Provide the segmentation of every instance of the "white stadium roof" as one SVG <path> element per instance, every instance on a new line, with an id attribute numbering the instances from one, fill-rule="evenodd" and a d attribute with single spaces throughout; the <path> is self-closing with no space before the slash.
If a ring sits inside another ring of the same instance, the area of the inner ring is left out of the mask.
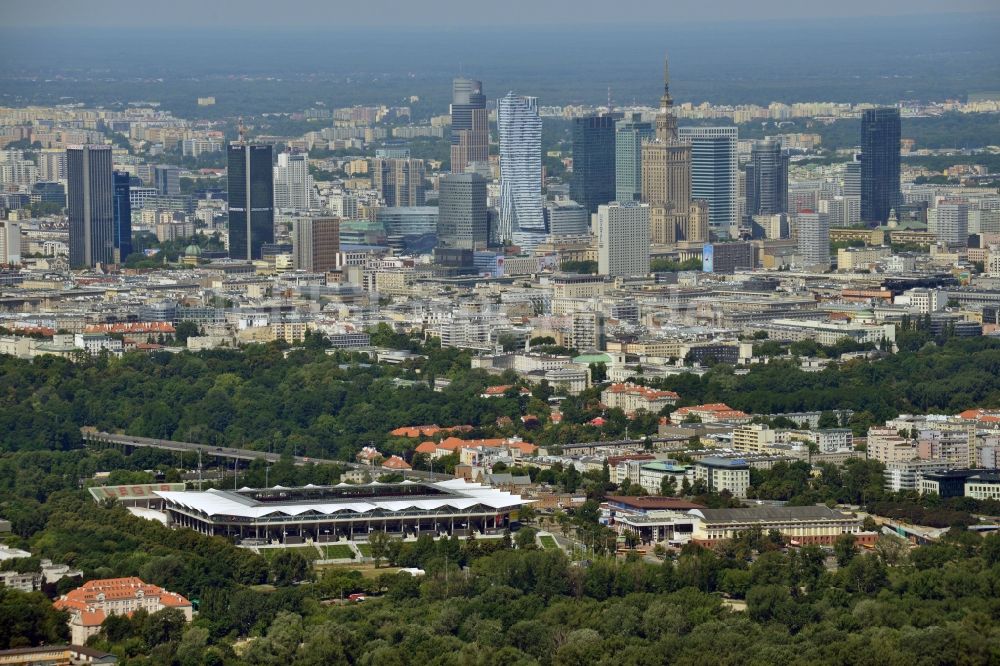
<path id="1" fill-rule="evenodd" d="M 436 483 L 419 484 L 403 482 L 408 486 L 423 485 L 433 494 L 410 497 L 387 496 L 383 497 L 356 497 L 279 500 L 272 498 L 265 501 L 256 500 L 243 489 L 239 492 L 218 490 L 198 491 L 155 491 L 156 495 L 164 499 L 168 507 L 173 506 L 197 512 L 207 516 L 227 516 L 254 519 L 280 515 L 297 516 L 308 514 L 333 515 L 339 513 L 363 514 L 375 511 L 391 512 L 411 510 L 430 511 L 449 508 L 461 511 L 479 505 L 497 509 L 511 508 L 530 503 L 519 496 L 476 483 L 468 483 L 460 478 Z M 295 489 L 276 486 L 270 489 L 259 489 L 251 492 L 283 491 Z M 352 488 L 376 487 L 391 488 L 393 484 L 366 484 Z M 311 486 L 303 489 L 313 491 L 321 491 L 323 487 Z M 329 489 L 342 489 L 345 484 L 340 484 Z"/>

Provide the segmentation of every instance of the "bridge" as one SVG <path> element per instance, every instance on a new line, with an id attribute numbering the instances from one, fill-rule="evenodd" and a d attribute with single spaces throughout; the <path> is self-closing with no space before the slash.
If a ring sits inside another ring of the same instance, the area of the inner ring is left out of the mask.
<path id="1" fill-rule="evenodd" d="M 142 437 L 104 432 L 92 427 L 82 427 L 81 431 L 82 437 L 87 444 L 119 446 L 125 449 L 150 448 L 181 453 L 199 453 L 204 456 L 210 456 L 248 463 L 260 459 L 272 464 L 281 460 L 281 454 L 234 447 L 215 446 L 189 442 Z M 402 473 L 405 478 L 434 482 L 455 478 L 446 474 L 421 470 L 399 470 L 336 460 L 295 455 L 292 460 L 295 465 L 318 464 L 338 465 L 352 469 L 369 470 L 374 478 L 383 474 Z"/>

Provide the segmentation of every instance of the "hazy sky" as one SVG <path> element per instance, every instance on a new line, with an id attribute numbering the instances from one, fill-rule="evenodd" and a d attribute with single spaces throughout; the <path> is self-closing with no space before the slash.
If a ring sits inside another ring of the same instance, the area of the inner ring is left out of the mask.
<path id="1" fill-rule="evenodd" d="M 70 27 L 109 26 L 176 27 L 270 27 L 319 29 L 371 25 L 436 27 L 513 25 L 626 23 L 632 21 L 662 23 L 677 21 L 798 19 L 824 17 L 882 16 L 966 12 L 997 12 L 1000 6 L 996 0 L 761 0 L 493 0 L 224 0 L 0 0 L 0 26 L 51 26 Z"/>

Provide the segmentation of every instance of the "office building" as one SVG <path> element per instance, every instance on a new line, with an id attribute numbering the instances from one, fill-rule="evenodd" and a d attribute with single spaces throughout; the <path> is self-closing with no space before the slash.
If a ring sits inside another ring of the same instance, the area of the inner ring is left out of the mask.
<path id="1" fill-rule="evenodd" d="M 92 267 L 98 264 L 114 264 L 114 194 L 112 149 L 110 145 L 86 145 L 67 148 L 67 165 L 70 263 L 72 268 Z"/>
<path id="2" fill-rule="evenodd" d="M 610 115 L 574 118 L 572 128 L 572 146 L 573 170 L 570 185 L 570 197 L 592 214 L 596 212 L 599 205 L 606 204 L 615 199 L 616 188 L 615 117 Z"/>
<path id="3" fill-rule="evenodd" d="M 340 219 L 333 217 L 317 217 L 315 218 L 301 218 L 293 220 L 291 232 L 293 265 L 295 269 L 310 272 L 328 272 L 337 267 L 337 257 L 340 250 L 339 236 L 340 232 Z"/>
<path id="4" fill-rule="evenodd" d="M 376 210 L 376 219 L 386 232 L 388 245 L 396 251 L 411 254 L 429 254 L 437 244 L 437 234 L 439 211 L 438 206 L 417 206 L 415 207 L 382 207 Z"/>
<path id="5" fill-rule="evenodd" d="M 115 259 L 116 263 L 124 263 L 128 256 L 132 251 L 131 210 L 130 183 L 131 177 L 129 173 L 120 171 L 113 171 L 113 177 L 114 197 L 113 224 L 116 255 Z"/>
<path id="6" fill-rule="evenodd" d="M 590 214 L 584 207 L 572 200 L 557 200 L 546 204 L 544 211 L 546 228 L 548 229 L 550 236 L 570 236 L 574 237 L 585 236 L 590 233 Z"/>
<path id="7" fill-rule="evenodd" d="M 709 243 L 704 245 L 702 254 L 703 266 L 703 272 L 716 273 L 732 273 L 739 269 L 749 269 L 754 267 L 754 256 L 753 247 L 750 242 L 724 242 L 720 243 Z"/>
<path id="8" fill-rule="evenodd" d="M 260 251 L 263 244 L 274 242 L 274 217 L 272 151 L 272 145 L 250 143 L 239 141 L 229 144 L 228 152 L 229 256 L 234 259 L 251 260 L 260 258 Z"/>
<path id="9" fill-rule="evenodd" d="M 635 276 L 648 274 L 650 265 L 649 227 L 650 221 L 650 206 L 644 203 L 632 202 L 613 202 L 599 206 L 597 216 L 598 274 L 613 276 Z"/>
<path id="10" fill-rule="evenodd" d="M 642 144 L 642 161 L 641 178 L 642 200 L 650 205 L 651 242 L 664 244 L 676 242 L 678 229 L 686 227 L 691 200 L 691 144 L 679 138 L 677 122 L 672 109 L 673 102 L 669 92 L 669 67 L 665 59 L 664 88 L 659 111 L 655 120 L 655 138 Z"/>
<path id="11" fill-rule="evenodd" d="M 756 141 L 752 144 L 750 158 L 745 170 L 746 192 L 745 214 L 748 219 L 757 216 L 770 216 L 787 212 L 788 190 L 788 171 L 789 161 L 788 154 L 782 150 L 780 141 L 771 139 Z"/>
<path id="12" fill-rule="evenodd" d="M 830 229 L 829 218 L 826 213 L 804 209 L 796 214 L 797 244 L 802 266 L 815 269 L 826 270 L 830 265 Z"/>
<path id="13" fill-rule="evenodd" d="M 714 457 L 704 457 L 695 462 L 695 479 L 704 481 L 709 491 L 719 493 L 727 491 L 735 498 L 746 498 L 750 483 L 750 465 L 745 460 Z"/>
<path id="14" fill-rule="evenodd" d="M 277 159 L 277 165 L 273 167 L 274 204 L 275 209 L 302 211 L 311 210 L 316 202 L 313 180 L 308 169 L 308 156 L 303 153 L 280 153 Z"/>
<path id="15" fill-rule="evenodd" d="M 486 163 L 489 159 L 489 122 L 485 96 L 482 91 L 482 82 L 471 79 L 457 78 L 453 80 L 451 112 L 450 154 L 452 173 L 463 173 L 471 164 Z"/>
<path id="16" fill-rule="evenodd" d="M 156 165 L 153 170 L 153 185 L 160 196 L 177 196 L 181 194 L 180 183 L 180 169 L 174 166 L 162 165 Z"/>
<path id="17" fill-rule="evenodd" d="M 969 211 L 966 203 L 942 201 L 933 208 L 928 210 L 928 230 L 935 235 L 936 240 L 940 243 L 952 246 L 967 246 L 969 234 L 968 225 Z"/>
<path id="18" fill-rule="evenodd" d="M 542 122 L 538 112 L 537 98 L 518 96 L 511 92 L 497 102 L 497 119 L 499 142 L 500 188 L 500 208 L 496 239 L 502 243 L 512 241 L 517 245 L 532 248 L 544 240 L 545 230 L 542 206 L 541 143 Z"/>
<path id="19" fill-rule="evenodd" d="M 899 110 L 894 108 L 865 109 L 862 116 L 861 127 L 861 215 L 863 222 L 885 224 L 892 210 L 898 213 L 902 200 L 900 185 L 900 148 L 901 130 Z"/>
<path id="20" fill-rule="evenodd" d="M 486 200 L 486 180 L 477 173 L 463 173 L 444 176 L 439 180 L 438 218 L 437 233 L 439 246 L 451 248 L 472 250 L 486 248 L 488 241 L 488 216 Z"/>
<path id="21" fill-rule="evenodd" d="M 33 184 L 31 190 L 31 199 L 32 203 L 49 203 L 57 205 L 61 208 L 65 208 L 66 204 L 66 192 L 63 183 L 59 182 L 52 182 L 40 181 Z"/>
<path id="22" fill-rule="evenodd" d="M 630 118 L 617 121 L 615 133 L 615 200 L 621 202 L 642 200 L 642 144 L 655 138 L 653 123 L 641 121 L 641 114 L 632 114 Z"/>
<path id="23" fill-rule="evenodd" d="M 424 161 L 419 159 L 405 159 L 395 158 L 391 159 L 375 158 L 372 162 L 372 169 L 373 187 L 377 191 L 387 207 L 405 207 L 424 206 L 425 200 Z"/>
<path id="24" fill-rule="evenodd" d="M 691 197 L 708 202 L 710 228 L 721 237 L 738 237 L 739 230 L 738 179 L 737 127 L 683 127 L 679 129 L 679 139 L 691 143 Z"/>

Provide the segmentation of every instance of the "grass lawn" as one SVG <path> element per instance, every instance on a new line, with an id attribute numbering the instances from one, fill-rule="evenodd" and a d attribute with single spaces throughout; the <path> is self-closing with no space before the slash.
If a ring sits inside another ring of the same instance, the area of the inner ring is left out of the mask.
<path id="1" fill-rule="evenodd" d="M 338 543 L 328 545 L 320 544 L 319 547 L 323 554 L 322 559 L 354 559 L 354 551 L 346 544 Z"/>
<path id="2" fill-rule="evenodd" d="M 371 545 L 367 543 L 356 543 L 357 548 L 365 558 L 371 558 L 372 554 Z"/>
<path id="3" fill-rule="evenodd" d="M 260 554 L 269 562 L 273 560 L 280 552 L 287 550 L 298 552 L 310 562 L 320 558 L 319 554 L 313 546 L 309 545 L 298 545 L 294 546 L 289 546 L 282 548 L 263 548 L 259 549 Z"/>
<path id="4" fill-rule="evenodd" d="M 539 538 L 540 542 L 543 549 L 558 549 L 558 544 L 552 536 L 544 535 Z"/>

